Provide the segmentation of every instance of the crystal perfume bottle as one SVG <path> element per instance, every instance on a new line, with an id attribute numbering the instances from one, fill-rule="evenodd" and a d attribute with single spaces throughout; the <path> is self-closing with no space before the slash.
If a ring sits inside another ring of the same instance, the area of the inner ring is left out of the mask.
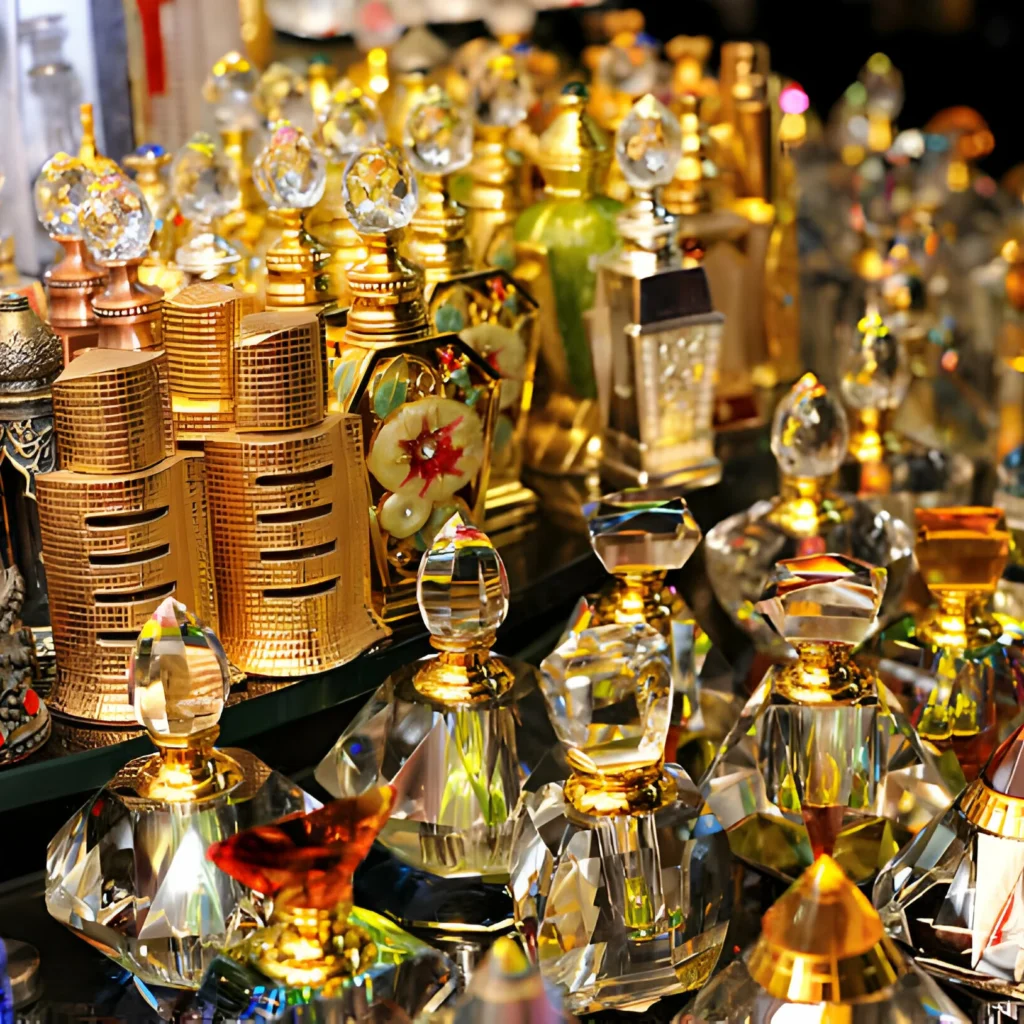
<path id="1" fill-rule="evenodd" d="M 718 600 L 734 615 L 743 611 L 746 602 L 757 602 L 774 564 L 781 559 L 830 551 L 849 555 L 873 565 L 886 567 L 910 555 L 914 546 L 911 526 L 883 511 L 877 512 L 866 503 L 833 491 L 830 483 L 840 466 L 848 446 L 848 423 L 841 403 L 810 373 L 804 375 L 777 405 L 772 426 L 771 446 L 780 470 L 779 494 L 773 499 L 757 502 L 745 511 L 726 518 L 707 533 L 705 547 L 711 583 Z"/>
<path id="2" fill-rule="evenodd" d="M 326 270 L 331 254 L 303 228 L 303 211 L 313 208 L 322 198 L 326 183 L 326 157 L 301 128 L 285 120 L 275 124 L 268 140 L 253 164 L 252 177 L 262 198 L 283 230 L 278 239 L 268 248 L 265 258 L 267 273 L 266 296 L 268 309 L 320 306 L 335 300 L 332 279 Z"/>
<path id="3" fill-rule="evenodd" d="M 794 879 L 820 853 L 832 855 L 856 883 L 867 883 L 905 840 L 940 808 L 948 805 L 964 782 L 955 758 L 942 762 L 921 739 L 872 669 L 857 662 L 851 655 L 872 630 L 885 587 L 885 571 L 839 555 L 823 554 L 780 560 L 757 608 L 796 651 L 796 661 L 770 668 L 726 738 L 701 782 L 710 806 L 727 830 L 734 854 L 759 869 L 784 878 Z"/>
<path id="4" fill-rule="evenodd" d="M 600 261 L 591 346 L 604 432 L 602 475 L 613 483 L 625 485 L 673 485 L 693 488 L 719 481 L 722 466 L 715 456 L 712 426 L 715 381 L 722 316 L 713 311 L 705 274 L 701 268 L 684 269 L 677 239 L 677 224 L 659 203 L 654 190 L 671 182 L 681 154 L 681 130 L 676 117 L 649 93 L 635 103 L 616 131 L 615 149 L 621 173 L 635 196 L 616 221 L 623 244 Z"/>
<path id="5" fill-rule="evenodd" d="M 160 284 L 159 271 L 166 268 L 173 260 L 177 242 L 181 232 L 177 223 L 177 209 L 172 191 L 166 179 L 166 170 L 175 158 L 159 144 L 143 143 L 122 159 L 123 166 L 133 173 L 135 181 L 142 191 L 154 217 L 155 227 L 151 241 L 150 264 L 156 279 L 145 283 Z"/>
<path id="6" fill-rule="evenodd" d="M 561 95 L 553 120 L 538 141 L 537 161 L 545 182 L 545 198 L 519 215 L 515 229 L 517 260 L 515 275 L 538 301 L 541 311 L 541 340 L 535 396 L 527 434 L 526 461 L 529 467 L 554 476 L 584 476 L 600 466 L 601 416 L 586 323 L 597 293 L 593 259 L 612 248 L 617 240 L 615 217 L 621 205 L 599 194 L 600 183 L 611 155 L 606 135 L 585 111 L 586 90 L 575 84 Z"/>
<path id="7" fill-rule="evenodd" d="M 448 93 L 437 86 L 431 86 L 410 110 L 405 126 L 404 142 L 406 154 L 418 177 L 418 204 L 405 239 L 405 252 L 411 260 L 423 268 L 425 279 L 425 295 L 429 302 L 433 288 L 440 282 L 449 280 L 473 269 L 468 243 L 466 211 L 454 201 L 448 187 L 451 176 L 468 165 L 472 155 L 473 131 L 472 117 L 467 109 L 456 104 Z"/>
<path id="8" fill-rule="evenodd" d="M 234 929 L 262 925 L 264 888 L 258 893 L 217 870 L 205 857 L 208 846 L 241 830 L 319 806 L 309 795 L 246 751 L 214 747 L 230 684 L 228 663 L 217 637 L 176 600 L 167 598 L 139 633 L 130 668 L 130 688 L 136 716 L 159 752 L 131 761 L 72 817 L 50 843 L 47 851 L 46 904 L 50 914 L 148 985 L 196 989 L 206 968 Z"/>
<path id="9" fill-rule="evenodd" d="M 690 1011 L 694 1020 L 703 1024 L 792 1024 L 809 1019 L 824 1021 L 844 1020 L 854 1024 L 967 1024 L 967 1018 L 935 982 L 887 936 L 877 912 L 830 856 L 820 856 L 764 914 L 759 938 L 743 957 L 734 961 L 700 993 Z"/>
<path id="10" fill-rule="evenodd" d="M 520 809 L 510 887 L 515 905 L 516 921 L 545 978 L 561 989 L 567 1010 L 581 1015 L 608 1009 L 644 1008 L 658 998 L 699 988 L 710 978 L 723 948 L 730 914 L 733 865 L 726 834 L 685 771 L 663 762 L 673 697 L 668 643 L 651 625 L 604 625 L 569 634 L 542 664 L 542 685 L 550 717 L 572 771 L 566 782 L 532 786 Z"/>

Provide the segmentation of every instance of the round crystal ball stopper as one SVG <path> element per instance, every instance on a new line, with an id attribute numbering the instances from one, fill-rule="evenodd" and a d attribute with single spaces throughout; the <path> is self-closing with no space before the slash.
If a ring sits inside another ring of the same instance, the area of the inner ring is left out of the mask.
<path id="1" fill-rule="evenodd" d="M 79 211 L 88 194 L 88 186 L 95 178 L 80 159 L 62 152 L 54 155 L 43 166 L 34 184 L 34 199 L 37 216 L 44 228 L 52 235 L 63 238 L 80 238 Z"/>
<path id="2" fill-rule="evenodd" d="M 668 184 L 672 180 L 682 149 L 682 135 L 679 121 L 666 107 L 651 94 L 647 94 L 635 103 L 617 131 L 615 142 L 616 155 L 625 179 L 634 189 L 647 190 Z"/>
<path id="3" fill-rule="evenodd" d="M 229 129 L 250 130 L 258 128 L 259 120 L 254 104 L 254 98 L 258 82 L 258 74 L 249 61 L 237 52 L 231 51 L 215 63 L 203 87 L 203 98 L 211 107 L 218 127 Z"/>
<path id="4" fill-rule="evenodd" d="M 512 55 L 502 52 L 490 58 L 476 84 L 474 92 L 474 106 L 477 120 L 483 125 L 491 127 L 514 127 L 526 119 L 531 99 L 531 91 L 525 75 Z"/>
<path id="5" fill-rule="evenodd" d="M 911 378 L 903 347 L 875 310 L 869 310 L 858 324 L 841 383 L 841 391 L 846 404 L 855 409 L 895 409 L 901 404 L 909 388 Z"/>
<path id="6" fill-rule="evenodd" d="M 391 147 L 372 147 L 355 153 L 346 167 L 343 178 L 343 194 L 347 213 L 357 231 L 369 234 L 376 234 L 404 228 L 410 223 L 417 207 L 417 187 L 415 178 L 410 168 L 398 151 Z"/>
<path id="7" fill-rule="evenodd" d="M 205 224 L 225 215 L 238 206 L 240 199 L 240 192 L 234 165 L 208 133 L 198 132 L 177 152 L 171 168 L 171 189 L 181 211 L 188 219 Z"/>
<path id="8" fill-rule="evenodd" d="M 486 534 L 470 525 L 457 512 L 446 523 L 421 561 L 417 577 L 417 597 L 423 621 L 433 636 L 469 644 L 492 636 L 504 620 L 508 610 L 509 586 L 503 562 Z"/>
<path id="9" fill-rule="evenodd" d="M 275 126 L 268 141 L 255 160 L 253 166 L 253 180 L 260 194 L 269 207 L 277 209 L 300 209 L 313 207 L 322 198 L 326 181 L 326 158 L 301 129 L 284 120 Z"/>
<path id="10" fill-rule="evenodd" d="M 329 159 L 337 163 L 346 163 L 352 154 L 362 149 L 382 143 L 385 138 L 384 126 L 375 103 L 358 89 L 345 93 L 337 93 L 328 109 L 320 127 L 321 137 Z"/>
<path id="11" fill-rule="evenodd" d="M 789 477 L 817 478 L 826 477 L 837 471 L 844 457 L 848 442 L 848 421 L 842 405 L 812 373 L 806 373 L 777 405 L 772 426 L 771 447 L 782 473 Z"/>
<path id="12" fill-rule="evenodd" d="M 140 188 L 131 180 L 119 173 L 109 173 L 97 178 L 88 185 L 86 198 L 79 210 L 79 219 L 83 237 L 88 247 L 99 260 L 106 262 L 117 262 L 139 259 L 146 255 L 154 228 L 154 218 Z"/>
<path id="13" fill-rule="evenodd" d="M 230 689 L 228 660 L 218 638 L 181 603 L 168 597 L 156 610 L 140 632 L 131 656 L 129 671 L 129 692 L 138 720 L 155 740 L 174 743 L 210 729 L 218 723 Z"/>
<path id="14" fill-rule="evenodd" d="M 467 110 L 457 105 L 441 87 L 431 86 L 410 113 L 406 125 L 404 141 L 409 160 L 416 171 L 425 174 L 449 174 L 467 165 L 472 157 L 473 129 L 472 120 Z"/>

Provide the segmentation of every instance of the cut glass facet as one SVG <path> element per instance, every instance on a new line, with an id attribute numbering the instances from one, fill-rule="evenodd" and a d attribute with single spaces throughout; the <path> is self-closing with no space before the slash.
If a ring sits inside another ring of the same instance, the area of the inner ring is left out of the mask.
<path id="1" fill-rule="evenodd" d="M 674 114 L 649 92 L 635 103 L 618 128 L 615 139 L 615 153 L 624 178 L 632 188 L 643 191 L 666 185 L 672 180 L 681 153 L 682 135 L 680 124 Z"/>
<path id="2" fill-rule="evenodd" d="M 396 148 L 380 146 L 361 150 L 354 154 L 346 167 L 343 179 L 343 192 L 346 210 L 356 230 L 366 234 L 379 234 L 404 228 L 410 223 L 417 207 L 417 186 L 414 174 L 404 158 Z"/>
<path id="3" fill-rule="evenodd" d="M 253 181 L 266 204 L 273 209 L 303 209 L 315 206 L 322 198 L 326 182 L 326 160 L 323 153 L 300 128 L 285 120 L 276 124 L 266 144 L 254 161 L 252 172 Z"/>
<path id="4" fill-rule="evenodd" d="M 87 196 L 89 184 L 95 179 L 93 173 L 87 169 L 82 161 L 65 153 L 57 153 L 44 164 L 36 179 L 34 187 L 34 199 L 37 218 L 49 234 L 62 238 L 80 238 L 79 211 Z"/>
<path id="5" fill-rule="evenodd" d="M 140 188 L 130 179 L 119 173 L 107 173 L 91 181 L 87 187 L 87 195 L 79 210 L 79 219 L 83 237 L 90 251 L 102 262 L 118 262 L 140 259 L 146 255 L 155 224 L 153 215 Z"/>
<path id="6" fill-rule="evenodd" d="M 344 165 L 354 153 L 362 149 L 380 144 L 385 141 L 385 128 L 376 105 L 371 98 L 357 89 L 336 92 L 320 125 L 320 132 L 324 147 L 330 159 Z"/>
<path id="7" fill-rule="evenodd" d="M 424 174 L 447 175 L 466 166 L 472 157 L 473 130 L 472 118 L 468 110 L 456 104 L 444 90 L 437 86 L 431 86 L 410 112 L 405 126 L 404 143 L 409 160 L 415 170 Z"/>
<path id="8" fill-rule="evenodd" d="M 172 192 L 183 215 L 190 220 L 205 224 L 224 216 L 237 207 L 240 201 L 240 192 L 234 163 L 228 159 L 223 150 L 209 134 L 197 131 L 178 152 L 172 164 L 170 175 Z"/>

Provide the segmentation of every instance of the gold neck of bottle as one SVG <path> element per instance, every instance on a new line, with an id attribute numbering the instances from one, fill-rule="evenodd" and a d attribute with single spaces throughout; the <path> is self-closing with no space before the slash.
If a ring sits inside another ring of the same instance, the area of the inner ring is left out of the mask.
<path id="1" fill-rule="evenodd" d="M 853 420 L 848 449 L 851 456 L 861 464 L 880 462 L 885 454 L 885 435 L 891 426 L 892 410 L 870 408 L 852 410 Z"/>
<path id="2" fill-rule="evenodd" d="M 851 658 L 853 646 L 849 644 L 817 640 L 794 640 L 790 638 L 790 642 L 797 652 L 797 662 L 775 667 L 774 688 L 779 695 L 797 704 L 810 705 L 848 703 L 859 701 L 873 692 L 875 677 Z"/>
<path id="3" fill-rule="evenodd" d="M 413 682 L 418 693 L 431 700 L 447 706 L 469 705 L 490 702 L 508 692 L 514 685 L 515 673 L 502 659 L 492 655 L 491 650 L 496 635 L 492 632 L 471 639 L 430 636 L 430 643 L 438 653 L 423 663 L 416 673 Z"/>
<path id="4" fill-rule="evenodd" d="M 618 572 L 614 575 L 614 590 L 612 594 L 612 605 L 611 616 L 601 620 L 626 625 L 647 622 L 657 616 L 662 591 L 665 585 L 666 573 L 662 570 Z"/>
<path id="5" fill-rule="evenodd" d="M 151 740 L 158 749 L 158 755 L 150 759 L 138 778 L 136 789 L 139 796 L 166 803 L 195 803 L 223 794 L 238 785 L 242 779 L 242 770 L 234 760 L 213 746 L 220 732 L 218 725 L 186 737 L 172 737 L 150 734 Z"/>
<path id="6" fill-rule="evenodd" d="M 508 191 L 509 195 L 514 195 L 514 186 L 517 176 L 517 170 L 508 159 L 507 152 L 510 129 L 502 126 L 478 125 L 477 124 L 473 150 L 473 159 L 469 168 L 470 175 L 474 183 Z"/>
<path id="7" fill-rule="evenodd" d="M 418 177 L 419 191 L 419 203 L 405 240 L 405 248 L 412 262 L 423 268 L 426 286 L 451 279 L 472 269 L 472 262 L 467 241 L 467 213 L 450 195 L 445 176 L 421 173 Z"/>
<path id="8" fill-rule="evenodd" d="M 347 956 L 338 955 L 339 946 L 358 955 L 372 940 L 367 930 L 348 922 L 352 904 L 340 904 L 330 910 L 288 905 L 291 892 L 284 890 L 275 897 L 273 913 L 263 939 L 253 954 L 254 963 L 265 976 L 294 988 L 313 988 L 328 996 L 336 985 L 367 967 L 361 960 L 356 967 Z"/>
<path id="9" fill-rule="evenodd" d="M 573 773 L 564 785 L 564 796 L 576 810 L 589 816 L 641 815 L 653 812 L 675 800 L 677 793 L 675 781 L 665 770 L 662 762 L 612 773 L 595 772 L 587 757 L 570 748 L 566 755 Z"/>
<path id="10" fill-rule="evenodd" d="M 656 201 L 652 192 L 645 190 L 635 190 L 633 200 L 618 216 L 616 222 L 622 241 L 622 258 L 629 260 L 634 254 L 653 259 L 657 269 L 672 266 L 679 262 L 678 222 Z"/>
<path id="11" fill-rule="evenodd" d="M 983 774 L 968 785 L 961 800 L 960 809 L 967 820 L 986 832 L 1002 837 L 1018 840 L 1024 840 L 1024 799 L 1001 793 L 991 788 L 987 783 Z"/>
<path id="12" fill-rule="evenodd" d="M 990 609 L 991 594 L 981 591 L 957 590 L 938 590 L 932 592 L 937 602 L 937 607 L 930 609 L 916 628 L 918 636 L 936 647 L 959 650 L 967 650 L 994 642 L 998 639 L 1001 629 Z"/>
<path id="13" fill-rule="evenodd" d="M 768 515 L 769 520 L 789 536 L 799 539 L 818 536 L 828 527 L 848 520 L 852 515 L 852 511 L 840 497 L 830 491 L 828 477 L 800 477 L 781 475 L 778 500 Z M 829 506 L 827 510 L 823 507 L 826 500 Z"/>

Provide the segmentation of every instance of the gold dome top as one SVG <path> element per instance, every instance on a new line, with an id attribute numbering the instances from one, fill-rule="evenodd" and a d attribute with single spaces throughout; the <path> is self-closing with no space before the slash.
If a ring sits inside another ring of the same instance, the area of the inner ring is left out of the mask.
<path id="1" fill-rule="evenodd" d="M 587 196 L 597 191 L 612 155 L 608 135 L 587 112 L 585 90 L 566 91 L 559 97 L 557 111 L 552 121 L 539 139 L 537 161 L 549 193 L 566 196 Z"/>
<path id="2" fill-rule="evenodd" d="M 9 294 L 0 296 L 0 395 L 35 391 L 48 387 L 63 369 L 62 343 L 59 336 L 31 310 L 28 300 L 21 295 Z"/>

